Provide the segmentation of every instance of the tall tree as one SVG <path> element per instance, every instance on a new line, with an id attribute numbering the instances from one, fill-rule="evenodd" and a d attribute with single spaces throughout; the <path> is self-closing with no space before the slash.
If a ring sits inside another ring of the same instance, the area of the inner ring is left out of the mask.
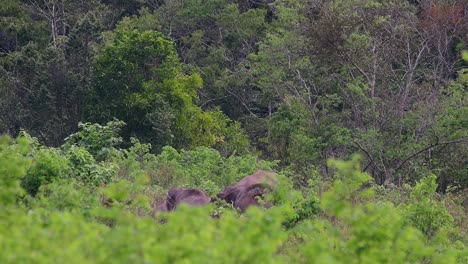
<path id="1" fill-rule="evenodd" d="M 158 151 L 163 145 L 174 145 L 180 147 L 188 147 L 198 145 L 213 145 L 225 135 L 228 119 L 218 111 L 204 112 L 194 103 L 197 98 L 197 90 L 202 87 L 202 80 L 198 74 L 185 74 L 179 60 L 173 43 L 159 33 L 152 31 L 121 31 L 117 30 L 112 42 L 107 45 L 97 59 L 94 68 L 94 87 L 89 98 L 87 116 L 89 120 L 104 122 L 114 118 L 121 119 L 127 123 L 126 136 L 136 136 L 146 142 L 152 143 Z"/>

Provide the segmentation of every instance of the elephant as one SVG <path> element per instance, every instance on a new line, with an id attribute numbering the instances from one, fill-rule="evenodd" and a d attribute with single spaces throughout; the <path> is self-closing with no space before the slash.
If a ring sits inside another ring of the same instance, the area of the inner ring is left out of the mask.
<path id="1" fill-rule="evenodd" d="M 163 212 L 174 211 L 181 203 L 185 203 L 194 206 L 202 206 L 207 204 L 211 202 L 211 197 L 210 197 L 202 191 L 197 189 L 177 188 L 172 188 L 168 193 L 165 201 L 154 208 L 155 212 Z"/>
<path id="2" fill-rule="evenodd" d="M 277 174 L 273 172 L 269 172 L 261 170 L 258 170 L 257 172 L 244 178 L 234 185 L 228 186 L 222 192 L 217 194 L 217 197 L 231 204 L 236 208 L 243 212 L 251 205 L 260 205 L 257 199 L 263 199 L 263 194 L 268 191 L 272 191 L 272 190 L 277 184 Z M 267 203 L 262 205 L 267 208 L 271 207 L 271 204 Z"/>
<path id="3" fill-rule="evenodd" d="M 270 208 L 272 206 L 271 203 L 264 201 L 264 193 L 271 192 L 272 190 L 270 186 L 263 184 L 255 184 L 250 186 L 243 191 L 238 194 L 233 204 L 233 206 L 239 210 L 239 211 L 244 212 L 249 206 L 253 205 L 258 206 L 262 206 L 266 208 Z M 260 199 L 264 202 L 259 202 Z"/>
<path id="4" fill-rule="evenodd" d="M 160 204 L 155 206 L 154 209 L 155 212 L 167 212 L 168 210 L 166 201 L 164 201 L 164 202 Z"/>

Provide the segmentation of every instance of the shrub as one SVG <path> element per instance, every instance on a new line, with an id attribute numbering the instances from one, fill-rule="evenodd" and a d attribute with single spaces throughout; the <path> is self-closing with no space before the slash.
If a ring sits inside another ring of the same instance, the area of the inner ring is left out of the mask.
<path id="1" fill-rule="evenodd" d="M 61 179 L 49 184 L 41 186 L 36 196 L 37 199 L 33 200 L 33 207 L 37 207 L 49 212 L 57 210 L 58 211 L 64 211 L 75 212 L 86 216 L 90 216 L 90 212 L 92 208 L 98 207 L 99 203 L 99 200 L 95 192 L 88 188 L 80 186 L 74 179 Z"/>
<path id="2" fill-rule="evenodd" d="M 302 239 L 306 242 L 299 247 L 299 254 L 294 257 L 305 263 L 401 263 L 443 259 L 451 262 L 458 253 L 426 244 L 424 235 L 418 230 L 407 225 L 400 211 L 389 202 L 372 202 L 373 190 L 362 186 L 371 179 L 366 173 L 360 172 L 359 157 L 355 156 L 349 161 L 340 161 L 330 160 L 328 164 L 336 170 L 336 178 L 330 190 L 325 193 L 322 198 L 322 207 L 326 214 L 326 218 L 306 222 L 302 225 L 301 230 L 307 230 L 305 234 L 295 233 L 297 237 Z M 313 237 L 306 236 L 313 233 Z"/>
<path id="3" fill-rule="evenodd" d="M 45 184 L 50 183 L 58 179 L 62 179 L 67 177 L 71 171 L 69 159 L 65 158 L 59 150 L 52 148 L 41 148 L 32 154 L 33 158 L 32 166 L 28 170 L 27 174 L 22 180 L 22 186 L 29 194 L 34 196 L 38 191 L 40 186 Z"/>
<path id="4" fill-rule="evenodd" d="M 66 152 L 66 156 L 70 161 L 71 165 L 73 169 L 69 176 L 70 178 L 74 178 L 77 182 L 91 187 L 95 187 L 99 186 L 103 184 L 107 184 L 114 180 L 117 174 L 118 169 L 118 165 L 114 162 L 106 161 L 97 162 L 94 158 L 86 149 L 73 145 L 68 148 Z"/>
<path id="5" fill-rule="evenodd" d="M 430 238 L 434 236 L 437 232 L 443 228 L 448 228 L 452 227 L 453 219 L 443 204 L 439 203 L 434 199 L 435 193 L 437 187 L 435 174 L 422 179 L 413 189 L 410 195 L 410 201 L 403 209 L 406 220 Z"/>
<path id="6" fill-rule="evenodd" d="M 85 263 L 108 263 L 110 258 L 115 263 L 141 262 L 158 263 L 348 263 L 466 263 L 466 245 L 463 235 L 455 235 L 452 218 L 435 196 L 435 176 L 426 177 L 414 187 L 408 200 L 399 199 L 399 207 L 376 199 L 370 176 L 360 170 L 360 157 L 354 156 L 348 161 L 329 160 L 330 170 L 335 172 L 333 184 L 320 197 L 317 193 L 317 181 L 309 181 L 309 186 L 300 190 L 294 189 L 293 183 L 280 172 L 279 184 L 267 199 L 275 205 L 271 208 L 251 207 L 242 215 L 219 201 L 204 207 L 194 208 L 181 204 L 175 212 L 157 214 L 154 220 L 150 201 L 159 202 L 166 192 L 161 186 L 150 184 L 178 184 L 200 188 L 211 194 L 260 168 L 268 169 L 276 163 L 262 161 L 251 155 L 224 157 L 216 150 L 202 147 L 191 150 L 178 151 L 167 146 L 159 156 L 149 153 L 150 146 L 133 139 L 131 149 L 118 151 L 111 159 L 99 161 L 84 147 L 71 144 L 58 149 L 33 146 L 29 137 L 20 137 L 15 141 L 3 136 L 0 140 L 0 197 L 0 233 L 0 263 L 48 263 L 52 262 Z M 20 185 L 21 180 L 23 185 L 37 192 L 35 196 L 27 196 L 20 199 L 24 192 Z M 166 182 L 159 178 L 162 173 L 175 176 Z M 390 191 L 379 187 L 380 196 Z M 119 176 L 113 168 L 120 168 Z"/>
<path id="7" fill-rule="evenodd" d="M 66 149 L 74 145 L 86 149 L 90 153 L 91 153 L 96 160 L 101 161 L 106 159 L 116 152 L 115 147 L 121 143 L 122 143 L 122 139 L 119 135 L 120 130 L 126 125 L 123 121 L 116 120 L 110 121 L 105 125 L 86 123 L 78 123 L 79 131 L 71 135 L 65 139 L 65 143 L 62 147 Z"/>
<path id="8" fill-rule="evenodd" d="M 10 204 L 16 201 L 17 196 L 25 192 L 20 186 L 20 182 L 19 180 L 26 176 L 28 169 L 31 163 L 31 158 L 27 156 L 29 149 L 29 145 L 26 138 L 19 138 L 15 141 L 8 136 L 0 136 L 0 204 Z"/>
<path id="9" fill-rule="evenodd" d="M 183 150 L 179 151 L 167 145 L 159 155 L 145 155 L 143 159 L 142 169 L 150 174 L 151 183 L 167 188 L 175 186 L 200 187 L 206 191 L 213 194 L 220 190 L 226 186 L 234 183 L 244 177 L 253 173 L 258 169 L 270 169 L 275 166 L 275 162 L 268 162 L 259 160 L 256 156 L 248 154 L 241 156 L 232 156 L 225 159 L 217 150 L 205 147 L 198 147 L 192 150 Z"/>

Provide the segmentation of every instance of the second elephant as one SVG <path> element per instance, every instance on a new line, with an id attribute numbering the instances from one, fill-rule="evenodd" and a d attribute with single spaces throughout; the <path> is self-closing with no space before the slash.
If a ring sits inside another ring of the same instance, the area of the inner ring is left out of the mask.
<path id="1" fill-rule="evenodd" d="M 277 174 L 273 172 L 269 172 L 261 170 L 258 170 L 257 172 L 244 178 L 234 185 L 228 186 L 222 192 L 217 195 L 218 198 L 222 199 L 231 204 L 236 208 L 243 212 L 250 206 L 253 205 L 257 206 L 262 205 L 267 208 L 271 207 L 271 204 L 264 202 L 259 202 L 259 200 L 264 200 L 264 194 L 267 192 L 271 192 L 273 188 L 277 185 Z"/>

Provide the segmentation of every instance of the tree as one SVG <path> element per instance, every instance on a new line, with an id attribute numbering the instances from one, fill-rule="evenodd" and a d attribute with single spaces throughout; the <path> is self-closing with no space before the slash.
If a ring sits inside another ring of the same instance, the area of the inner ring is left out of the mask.
<path id="1" fill-rule="evenodd" d="M 97 59 L 94 68 L 94 86 L 90 96 L 87 112 L 87 118 L 94 121 L 105 122 L 115 117 L 127 123 L 127 128 L 124 132 L 125 137 L 136 136 L 145 142 L 149 142 L 158 149 L 165 145 L 173 145 L 179 147 L 187 147 L 197 145 L 206 145 L 211 146 L 220 140 L 226 131 L 229 120 L 218 111 L 204 112 L 194 104 L 197 98 L 197 90 L 202 87 L 202 78 L 197 74 L 185 74 L 179 60 L 173 43 L 160 33 L 153 31 L 133 31 L 117 30 L 113 40 L 103 50 Z"/>
<path id="2" fill-rule="evenodd" d="M 12 134 L 18 133 L 20 128 L 25 129 L 48 145 L 59 145 L 64 137 L 72 131 L 75 124 L 67 121 L 75 118 L 75 101 L 73 96 L 78 86 L 70 78 L 63 50 L 50 46 L 41 50 L 38 44 L 31 42 L 23 47 L 20 51 L 11 53 L 0 61 L 1 68 L 6 74 L 1 78 L 3 84 L 0 88 L 2 95 L 0 101 L 0 107 L 1 111 L 0 118 L 5 130 Z"/>
<path id="3" fill-rule="evenodd" d="M 60 145 L 64 137 L 77 129 L 77 124 L 82 119 L 83 97 L 89 87 L 90 66 L 94 56 L 101 32 L 108 29 L 109 12 L 106 8 L 95 1 L 78 2 L 48 0 L 41 1 L 8 1 L 7 5 L 0 6 L 0 13 L 6 15 L 0 20 L 0 24 L 5 25 L 5 42 L 0 41 L 0 48 L 4 50 L 4 56 L 0 56 L 0 125 L 0 131 L 16 135 L 22 127 L 48 145 Z"/>
<path id="4" fill-rule="evenodd" d="M 33 39 L 41 43 L 47 43 L 47 24 L 41 20 L 32 18 L 27 11 L 22 6 L 22 2 L 19 0 L 7 0 L 2 2 L 0 9 L 0 54 L 3 56 L 11 52 L 16 51 Z"/>

